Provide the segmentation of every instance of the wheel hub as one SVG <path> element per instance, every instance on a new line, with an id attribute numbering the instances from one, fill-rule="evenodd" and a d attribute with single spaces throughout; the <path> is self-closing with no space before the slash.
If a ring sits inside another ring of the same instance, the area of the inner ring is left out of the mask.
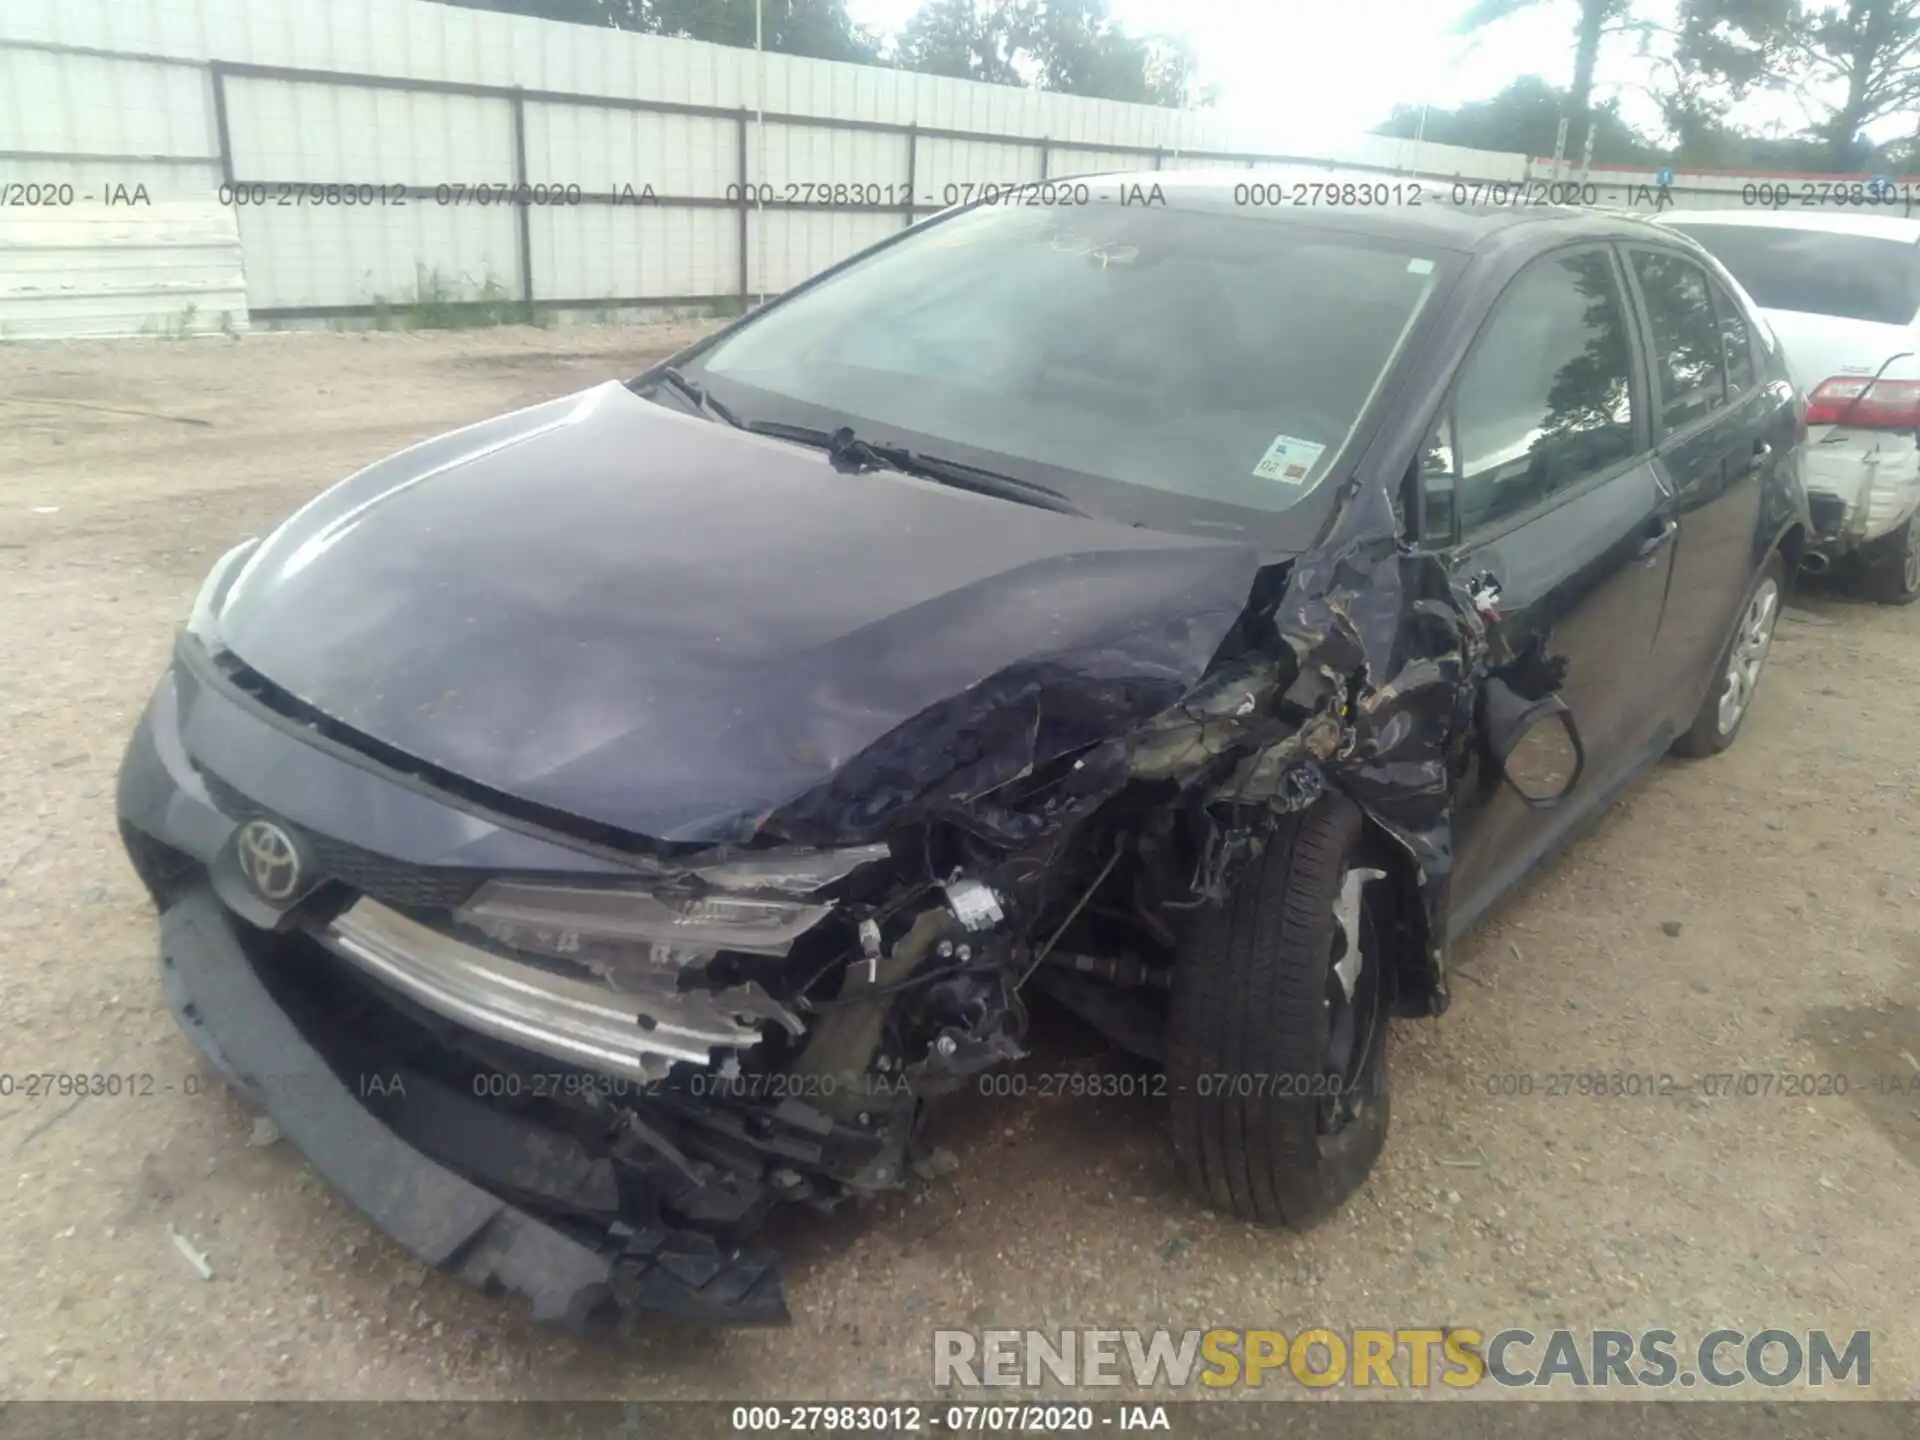
<path id="1" fill-rule="evenodd" d="M 1722 735 L 1730 733 L 1747 710 L 1768 654 L 1778 613 L 1779 587 L 1770 576 L 1756 589 L 1743 614 L 1732 645 L 1718 708 L 1718 728 Z"/>

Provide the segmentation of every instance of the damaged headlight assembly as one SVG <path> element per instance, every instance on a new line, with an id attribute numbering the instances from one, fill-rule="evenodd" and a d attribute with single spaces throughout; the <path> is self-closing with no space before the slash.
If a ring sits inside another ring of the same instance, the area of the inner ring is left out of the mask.
<path id="1" fill-rule="evenodd" d="M 711 980 L 706 967 L 723 953 L 778 958 L 836 909 L 815 892 L 890 854 L 885 844 L 833 850 L 766 852 L 688 869 L 648 885 L 553 884 L 510 880 L 490 881 L 451 913 L 452 927 L 439 928 L 366 897 L 327 924 L 318 938 L 341 957 L 408 994 L 426 1008 L 500 1040 L 590 1069 L 632 1078 L 663 1079 L 674 1064 L 722 1065 L 761 1042 L 770 1024 L 798 1038 L 806 1028 L 795 1012 L 753 981 Z"/>
<path id="2" fill-rule="evenodd" d="M 784 955 L 799 937 L 832 912 L 831 904 L 753 895 L 702 894 L 679 897 L 643 890 L 556 886 L 495 881 L 486 885 L 469 904 L 456 911 L 456 919 L 513 948 L 566 957 L 590 954 L 602 946 L 645 947 L 655 964 L 672 964 L 677 955 L 731 950 L 763 955 Z"/>
<path id="3" fill-rule="evenodd" d="M 654 965 L 675 966 L 689 958 L 725 950 L 765 956 L 786 955 L 796 941 L 833 911 L 833 903 L 810 897 L 861 867 L 888 859 L 888 846 L 879 844 L 827 851 L 784 851 L 741 857 L 683 872 L 696 885 L 624 886 L 573 886 L 507 881 L 488 882 L 454 917 L 507 946 L 567 958 L 586 958 L 609 950 L 626 956 L 642 945 Z"/>

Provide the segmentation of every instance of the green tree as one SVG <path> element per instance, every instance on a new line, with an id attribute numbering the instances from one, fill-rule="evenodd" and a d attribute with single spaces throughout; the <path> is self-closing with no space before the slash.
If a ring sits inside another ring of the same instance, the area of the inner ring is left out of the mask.
<path id="1" fill-rule="evenodd" d="M 1029 0 L 927 0 L 901 31 L 892 59 L 899 67 L 916 72 L 998 84 L 1017 85 L 1024 83 L 1018 62 L 1030 43 L 1034 7 Z"/>
<path id="2" fill-rule="evenodd" d="M 1553 153 L 1560 118 L 1569 112 L 1570 96 L 1536 76 L 1523 76 L 1488 100 L 1472 102 L 1451 110 L 1429 109 L 1422 129 L 1422 107 L 1397 105 L 1388 120 L 1375 128 L 1375 133 L 1409 139 L 1418 134 L 1431 141 L 1474 148 L 1547 156 Z M 1589 109 L 1595 135 L 1593 161 L 1604 164 L 1639 164 L 1660 161 L 1660 149 L 1621 118 L 1614 100 Z"/>
<path id="3" fill-rule="evenodd" d="M 1578 0 L 1578 16 L 1575 32 L 1575 65 L 1570 89 L 1566 93 L 1566 117 L 1569 122 L 1569 148 L 1576 157 L 1583 147 L 1593 108 L 1592 91 L 1602 41 L 1608 33 L 1631 28 L 1631 0 Z M 1478 0 L 1455 27 L 1463 33 L 1481 30 L 1543 3 L 1548 0 Z M 1538 154 L 1553 154 L 1556 149 L 1552 140 Z M 1594 158 L 1598 159 L 1598 131 Z"/>
<path id="4" fill-rule="evenodd" d="M 762 44 L 772 52 L 865 64 L 890 64 L 913 71 L 1006 85 L 1027 85 L 1079 95 L 1169 106 L 1212 103 L 1212 93 L 1195 91 L 1193 51 L 1182 39 L 1130 34 L 1112 18 L 1108 0 L 927 0 L 903 29 L 891 55 L 883 55 L 878 39 L 851 20 L 844 0 L 762 0 Z M 744 47 L 755 44 L 755 0 L 451 0 L 472 7 Z"/>
<path id="5" fill-rule="evenodd" d="M 1838 4 L 1788 0 L 1682 0 L 1678 62 L 1723 87 L 1736 99 L 1758 89 L 1789 90 L 1810 106 L 1815 117 L 1807 132 L 1822 144 L 1827 168 L 1849 172 L 1886 157 L 1892 149 L 1873 146 L 1864 133 L 1878 123 L 1920 109 L 1920 0 L 1845 0 Z M 1917 148 L 1918 130 L 1902 152 Z"/>
<path id="6" fill-rule="evenodd" d="M 1036 6 L 1031 22 L 1031 47 L 1039 67 L 1039 82 L 1046 89 L 1090 97 L 1179 107 L 1187 102 L 1194 69 L 1193 53 L 1183 41 L 1131 36 L 1111 17 L 1106 0 L 1045 0 Z"/>
<path id="7" fill-rule="evenodd" d="M 623 13 L 628 8 L 624 0 L 445 0 L 469 8 L 527 15 L 537 18 L 609 28 L 640 29 L 639 24 L 623 23 Z"/>
<path id="8" fill-rule="evenodd" d="M 755 0 L 451 0 L 473 8 L 516 13 L 540 18 L 752 48 L 755 43 Z M 870 64 L 878 59 L 878 41 L 849 17 L 844 0 L 761 0 L 762 44 L 770 52 Z"/>
<path id="9" fill-rule="evenodd" d="M 901 31 L 893 62 L 909 70 L 1001 84 L 1027 84 L 1062 93 L 1176 107 L 1194 102 L 1192 50 L 1181 40 L 1130 34 L 1112 18 L 1107 0 L 928 0 Z"/>
<path id="10" fill-rule="evenodd" d="M 849 17 L 844 0 L 760 0 L 763 45 L 771 52 L 864 64 L 874 64 L 880 52 L 876 39 Z M 755 46 L 755 0 L 623 0 L 639 13 L 642 22 L 631 27 L 653 33 L 749 48 Z"/>

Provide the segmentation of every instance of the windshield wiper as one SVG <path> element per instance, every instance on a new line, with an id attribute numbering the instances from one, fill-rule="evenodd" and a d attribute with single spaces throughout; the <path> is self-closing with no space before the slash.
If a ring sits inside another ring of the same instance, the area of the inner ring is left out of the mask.
<path id="1" fill-rule="evenodd" d="M 711 395 L 707 389 L 686 376 L 676 367 L 668 367 L 660 372 L 657 378 L 694 403 L 701 412 L 736 428 L 746 428 L 740 418 L 726 405 Z"/>
<path id="2" fill-rule="evenodd" d="M 777 421 L 751 421 L 744 426 L 750 432 L 824 449 L 836 468 L 851 471 L 884 468 L 983 494 L 1089 519 L 1088 513 L 1062 492 L 1036 482 L 899 446 L 875 444 L 857 436 L 850 426 L 831 431 Z"/>

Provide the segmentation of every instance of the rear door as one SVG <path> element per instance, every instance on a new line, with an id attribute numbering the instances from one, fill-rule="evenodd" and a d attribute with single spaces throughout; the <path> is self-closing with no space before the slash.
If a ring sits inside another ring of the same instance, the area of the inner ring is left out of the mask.
<path id="1" fill-rule="evenodd" d="M 1678 250 L 1638 245 L 1626 247 L 1630 270 L 1648 344 L 1656 466 L 1677 502 L 1680 531 L 1672 565 L 1670 594 L 1650 667 L 1654 682 L 1670 700 L 1669 716 L 1682 727 L 1699 703 L 1756 567 L 1755 549 L 1767 471 L 1790 458 L 1792 419 L 1781 434 L 1779 423 L 1792 398 L 1767 384 L 1754 346 L 1753 323 L 1739 303 L 1704 267 Z"/>
<path id="2" fill-rule="evenodd" d="M 1645 670 L 1660 624 L 1677 530 L 1674 498 L 1652 461 L 1645 378 L 1619 258 L 1602 244 L 1571 247 L 1533 261 L 1505 290 L 1473 343 L 1422 457 L 1422 542 L 1443 547 L 1456 578 L 1483 597 L 1497 662 L 1524 654 L 1565 672 L 1559 688 L 1580 727 L 1588 755 L 1585 776 L 1569 801 L 1551 810 L 1529 807 L 1486 766 L 1464 778 L 1455 791 L 1454 929 L 1464 928 L 1644 756 L 1663 711 Z"/>

